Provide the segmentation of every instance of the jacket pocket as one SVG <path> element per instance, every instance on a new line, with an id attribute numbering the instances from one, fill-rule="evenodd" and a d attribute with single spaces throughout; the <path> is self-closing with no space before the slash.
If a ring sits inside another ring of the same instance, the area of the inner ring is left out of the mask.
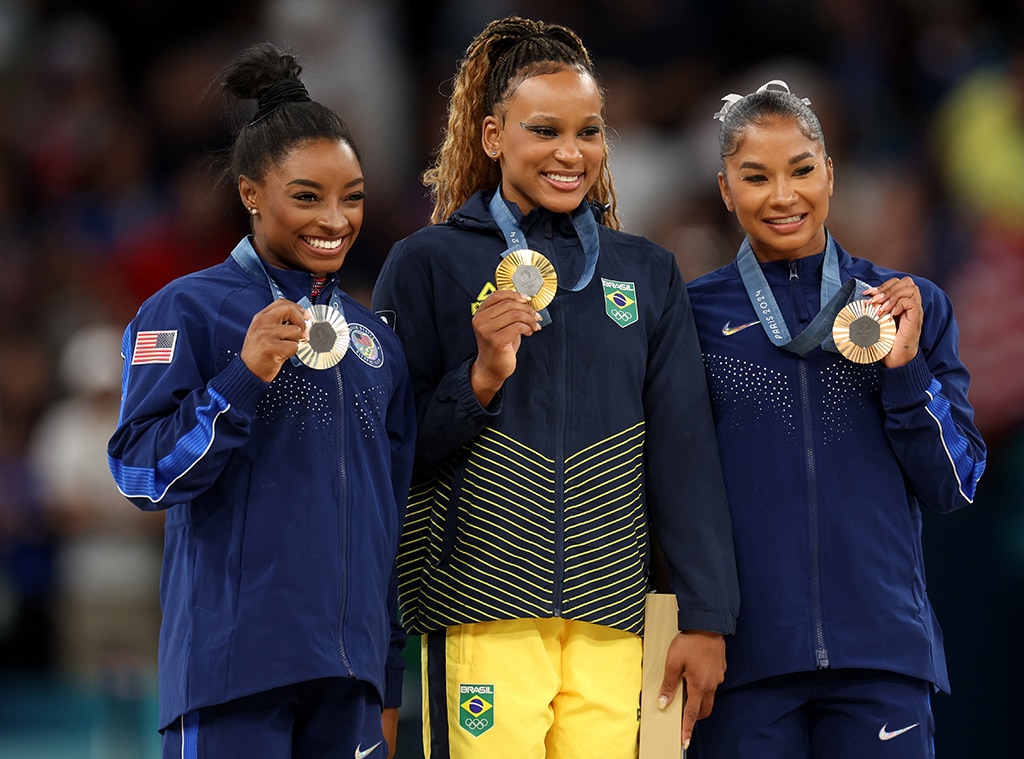
<path id="1" fill-rule="evenodd" d="M 460 507 L 465 469 L 465 456 L 459 455 L 458 460 L 454 465 L 449 487 L 443 497 L 440 491 L 435 489 L 435 517 L 440 523 L 439 549 L 436 562 L 436 566 L 443 566 L 450 560 L 454 552 L 458 536 L 459 527 Z"/>

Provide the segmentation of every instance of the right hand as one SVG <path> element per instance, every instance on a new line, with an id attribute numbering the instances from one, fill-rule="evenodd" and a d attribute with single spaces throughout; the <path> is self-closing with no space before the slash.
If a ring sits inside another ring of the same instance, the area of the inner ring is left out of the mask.
<path id="1" fill-rule="evenodd" d="M 725 643 L 724 636 L 718 633 L 693 630 L 678 633 L 671 642 L 667 655 L 658 706 L 664 710 L 671 701 L 680 678 L 684 683 L 685 703 L 683 709 L 680 740 L 684 749 L 688 749 L 695 721 L 706 717 L 711 713 L 717 688 L 723 681 L 726 668 Z"/>
<path id="2" fill-rule="evenodd" d="M 541 315 L 529 305 L 528 298 L 518 292 L 499 290 L 489 295 L 480 306 L 473 318 L 472 323 L 477 342 L 477 356 L 471 368 L 470 379 L 474 392 L 482 406 L 487 407 L 503 383 L 516 369 L 516 357 L 522 338 L 540 330 Z"/>
<path id="3" fill-rule="evenodd" d="M 276 377 L 284 363 L 297 353 L 299 340 L 309 335 L 306 320 L 312 318 L 310 312 L 293 302 L 285 299 L 278 299 L 254 315 L 247 331 L 240 354 L 241 359 L 254 374 L 265 382 L 270 382 Z"/>

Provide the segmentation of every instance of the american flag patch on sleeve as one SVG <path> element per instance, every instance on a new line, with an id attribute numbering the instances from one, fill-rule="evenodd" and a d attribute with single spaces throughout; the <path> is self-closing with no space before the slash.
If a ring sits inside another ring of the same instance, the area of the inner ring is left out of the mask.
<path id="1" fill-rule="evenodd" d="M 174 353 L 177 337 L 177 329 L 167 331 L 141 331 L 137 335 L 131 361 L 132 365 L 171 363 Z"/>

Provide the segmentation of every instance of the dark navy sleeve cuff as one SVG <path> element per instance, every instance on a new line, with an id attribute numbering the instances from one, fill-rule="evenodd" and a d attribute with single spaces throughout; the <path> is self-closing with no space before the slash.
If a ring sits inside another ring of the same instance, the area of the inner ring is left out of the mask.
<path id="1" fill-rule="evenodd" d="M 731 614 L 723 612 L 696 610 L 684 610 L 678 612 L 679 631 L 702 631 L 730 635 L 735 633 L 736 627 L 736 618 Z"/>
<path id="2" fill-rule="evenodd" d="M 489 406 L 485 408 L 480 403 L 473 390 L 470 378 L 471 368 L 476 356 L 470 356 L 459 368 L 455 377 L 455 394 L 457 402 L 470 418 L 484 421 L 485 424 L 502 411 L 503 395 L 500 389 Z"/>
<path id="3" fill-rule="evenodd" d="M 270 383 L 265 382 L 255 375 L 245 364 L 240 357 L 235 357 L 222 372 L 210 381 L 210 388 L 221 394 L 236 411 L 247 416 L 252 416 L 255 412 L 257 404 L 266 392 Z"/>
<path id="4" fill-rule="evenodd" d="M 881 373 L 881 385 L 883 404 L 890 409 L 904 409 L 926 404 L 928 400 L 927 391 L 934 377 L 920 350 L 914 359 L 904 366 L 891 369 L 884 369 Z"/>
<path id="5" fill-rule="evenodd" d="M 383 708 L 397 708 L 401 706 L 402 700 L 402 694 L 404 669 L 392 668 L 385 668 L 385 675 L 383 703 Z"/>

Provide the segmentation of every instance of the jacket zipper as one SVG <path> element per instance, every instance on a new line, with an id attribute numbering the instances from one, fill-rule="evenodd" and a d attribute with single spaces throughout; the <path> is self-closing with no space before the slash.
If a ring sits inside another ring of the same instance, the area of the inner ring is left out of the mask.
<path id="1" fill-rule="evenodd" d="M 564 456 L 565 444 L 566 404 L 560 403 L 557 407 L 555 423 L 555 506 L 555 571 L 553 589 L 553 615 L 560 618 L 562 611 L 562 595 L 564 583 L 565 560 L 564 543 L 565 533 L 564 529 L 565 511 L 564 493 L 565 483 L 565 467 Z M 552 342 L 558 368 L 559 379 L 565 398 L 572 397 L 567 374 L 567 363 L 562 359 L 567 349 L 567 332 L 564 320 L 559 320 L 552 325 L 558 332 L 557 339 Z M 548 218 L 545 229 L 545 236 L 548 241 L 552 240 L 551 218 Z M 560 351 L 557 346 L 564 347 Z"/>
<path id="2" fill-rule="evenodd" d="M 820 520 L 818 493 L 816 482 L 816 460 L 813 446 L 812 419 L 808 385 L 808 371 L 806 361 L 799 362 L 801 395 L 807 471 L 807 495 L 811 556 L 811 587 L 813 616 L 815 629 L 815 657 L 818 670 L 830 668 L 829 654 L 825 643 L 822 600 Z"/>
<path id="3" fill-rule="evenodd" d="M 349 677 L 355 677 L 355 672 L 347 653 L 344 638 L 344 621 L 346 614 L 348 597 L 347 586 L 351 573 L 347 571 L 349 558 L 347 549 L 349 532 L 347 500 L 347 470 L 345 464 L 345 416 L 344 387 L 341 364 L 332 369 L 336 380 L 338 419 L 337 427 L 338 445 L 339 505 L 339 588 L 338 633 L 337 642 L 340 659 Z"/>
<path id="4" fill-rule="evenodd" d="M 799 360 L 800 391 L 807 475 L 807 494 L 811 564 L 811 591 L 815 638 L 815 659 L 818 670 L 830 668 L 829 654 L 825 643 L 822 598 L 821 563 L 820 513 L 816 480 L 816 459 L 813 444 L 813 429 L 807 366 L 806 360 Z M 809 320 L 805 301 L 800 284 L 796 261 L 790 261 L 788 266 L 791 293 L 798 309 L 797 319 L 802 324 Z"/>

